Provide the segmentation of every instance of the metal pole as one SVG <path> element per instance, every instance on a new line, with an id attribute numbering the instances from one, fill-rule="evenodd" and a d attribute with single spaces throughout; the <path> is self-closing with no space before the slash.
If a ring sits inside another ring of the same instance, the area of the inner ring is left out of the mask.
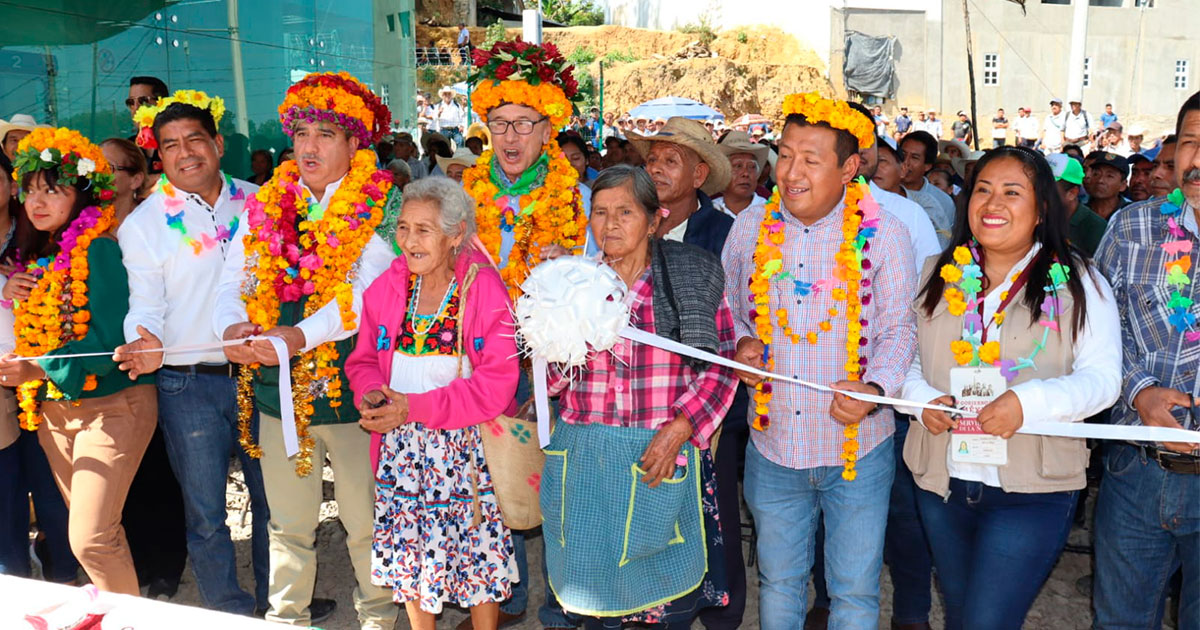
<path id="1" fill-rule="evenodd" d="M 91 106 L 89 128 L 88 136 L 92 138 L 96 137 L 96 117 L 98 82 L 98 42 L 92 42 L 92 77 Z"/>
<path id="2" fill-rule="evenodd" d="M 235 115 L 235 121 L 236 133 L 249 137 L 247 103 L 241 45 L 239 31 L 239 21 L 238 12 L 239 0 L 227 0 L 227 17 L 230 40 L 236 108 Z"/>
<path id="3" fill-rule="evenodd" d="M 1072 27 L 1068 61 L 1068 74 L 1067 91 L 1068 101 L 1074 100 L 1082 102 L 1083 79 L 1089 2 L 1079 0 L 1073 3 Z"/>

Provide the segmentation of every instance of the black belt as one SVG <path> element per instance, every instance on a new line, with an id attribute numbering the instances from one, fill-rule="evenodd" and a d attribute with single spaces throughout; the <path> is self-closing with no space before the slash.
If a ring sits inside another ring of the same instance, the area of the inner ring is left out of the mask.
<path id="1" fill-rule="evenodd" d="M 164 365 L 163 369 L 185 374 L 208 374 L 228 377 L 232 379 L 235 375 L 234 366 L 231 362 L 223 364 L 198 364 L 182 366 L 170 365 Z"/>
<path id="2" fill-rule="evenodd" d="M 1164 469 L 1170 472 L 1185 474 L 1200 474 L 1200 457 L 1193 455 L 1160 450 L 1150 445 L 1141 445 L 1142 449 L 1148 458 L 1157 463 Z"/>

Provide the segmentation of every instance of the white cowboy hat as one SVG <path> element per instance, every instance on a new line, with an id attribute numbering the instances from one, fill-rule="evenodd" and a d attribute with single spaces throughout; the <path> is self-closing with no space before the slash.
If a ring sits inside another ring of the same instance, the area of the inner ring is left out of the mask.
<path id="1" fill-rule="evenodd" d="M 467 169 L 475 165 L 478 157 L 465 146 L 456 150 L 450 158 L 445 158 L 440 155 L 436 157 L 437 164 L 443 173 L 448 173 L 449 166 L 457 164 L 461 165 Z"/>
<path id="2" fill-rule="evenodd" d="M 752 142 L 748 134 L 744 131 L 734 130 L 727 134 L 718 145 L 723 153 L 730 158 L 736 154 L 747 153 L 753 155 L 757 162 L 760 173 L 765 168 L 770 148 L 766 144 Z"/>
<path id="3" fill-rule="evenodd" d="M 37 128 L 44 128 L 50 126 L 37 124 L 34 118 L 27 114 L 15 114 L 9 121 L 5 122 L 0 119 L 0 142 L 2 142 L 9 132 L 18 130 L 31 131 Z"/>

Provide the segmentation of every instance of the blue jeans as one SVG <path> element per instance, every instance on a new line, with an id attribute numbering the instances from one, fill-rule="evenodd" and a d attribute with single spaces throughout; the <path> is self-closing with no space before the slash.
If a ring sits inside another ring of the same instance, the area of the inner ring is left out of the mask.
<path id="1" fill-rule="evenodd" d="M 1112 443 L 1106 445 L 1103 476 L 1095 510 L 1094 628 L 1098 630 L 1124 630 L 1158 628 L 1162 626 L 1163 602 L 1169 580 L 1182 563 L 1183 581 L 1179 601 L 1179 630 L 1197 630 L 1200 626 L 1200 475 L 1168 472 L 1138 449 L 1128 444 Z"/>
<path id="2" fill-rule="evenodd" d="M 76 579 L 79 566 L 70 548 L 68 537 L 68 511 L 51 472 L 46 456 L 39 443 L 35 432 L 21 430 L 17 441 L 0 451 L 0 521 L 0 574 L 29 578 L 32 573 L 29 542 L 29 498 L 31 494 L 37 514 L 39 530 L 45 535 L 47 556 L 42 558 L 45 579 L 56 582 L 68 582 Z"/>
<path id="3" fill-rule="evenodd" d="M 919 515 L 916 497 L 917 488 L 910 471 L 903 460 L 903 450 L 910 423 L 909 416 L 897 414 L 894 438 L 896 472 L 891 491 L 884 550 L 884 560 L 888 567 L 893 587 L 893 605 L 892 620 L 899 624 L 911 624 L 928 622 L 931 605 L 932 558 Z M 823 552 L 824 530 L 820 527 L 817 538 L 817 552 L 813 572 L 815 595 L 813 607 L 828 609 L 830 605 L 825 579 Z"/>
<path id="4" fill-rule="evenodd" d="M 807 588 L 813 562 L 815 533 L 822 512 L 826 532 L 825 551 L 827 583 L 832 600 L 829 627 L 835 630 L 878 628 L 879 611 L 879 584 L 888 506 L 896 459 L 890 437 L 859 459 L 856 481 L 843 481 L 841 465 L 797 470 L 769 462 L 755 447 L 752 439 L 747 448 L 744 487 L 745 499 L 755 519 L 760 583 L 760 623 L 763 630 L 791 630 L 802 626 L 807 606 Z"/>
<path id="5" fill-rule="evenodd" d="M 979 630 L 1020 629 L 1030 608 L 1063 549 L 1073 521 L 1078 491 L 1043 493 L 1010 493 L 996 487 L 952 478 L 946 499 L 926 490 L 916 490 L 920 512 L 931 547 L 945 604 L 946 630 Z"/>
<path id="6" fill-rule="evenodd" d="M 268 567 L 267 525 L 269 517 L 259 462 L 245 454 L 238 441 L 235 381 L 226 376 L 163 368 L 157 372 L 159 419 L 171 464 L 183 492 L 189 556 L 203 602 L 207 608 L 238 614 L 249 614 L 267 605 Z M 226 522 L 226 483 L 232 449 L 236 449 L 241 461 L 253 511 L 252 556 L 256 586 L 253 596 L 241 589 L 238 583 L 234 548 Z M 257 412 L 254 417 L 254 432 L 257 436 Z"/>

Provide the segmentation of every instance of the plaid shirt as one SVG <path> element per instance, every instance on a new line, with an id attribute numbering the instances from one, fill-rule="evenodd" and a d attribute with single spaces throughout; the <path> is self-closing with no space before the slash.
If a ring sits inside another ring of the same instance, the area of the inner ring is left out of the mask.
<path id="1" fill-rule="evenodd" d="M 916 350 L 915 315 L 910 306 L 917 289 L 917 274 L 908 232 L 896 217 L 881 211 L 879 228 L 869 243 L 868 255 L 873 267 L 864 276 L 871 281 L 870 302 L 862 307 L 862 318 L 868 322 L 863 338 L 869 341 L 862 354 L 869 362 L 861 380 L 878 384 L 890 397 L 898 394 Z M 843 426 L 829 415 L 833 394 L 776 382 L 769 410 L 770 424 L 766 432 L 751 431 L 755 446 L 771 462 L 795 469 L 842 465 Z M 811 283 L 833 277 L 836 255 L 842 240 L 842 202 L 827 215 L 807 227 L 784 210 L 783 268 L 798 281 Z M 776 372 L 827 385 L 845 378 L 847 324 L 844 317 L 835 317 L 830 332 L 820 333 L 818 345 L 792 345 L 778 329 L 772 348 Z M 753 255 L 764 208 L 749 208 L 738 215 L 721 256 L 726 272 L 726 297 L 735 307 L 734 319 L 738 338 L 758 338 L 751 313 L 752 295 L 747 284 L 754 270 Z M 818 323 L 828 319 L 827 310 L 835 306 L 844 314 L 844 303 L 833 301 L 828 291 L 798 296 L 791 281 L 776 280 L 771 284 L 770 313 L 786 307 L 790 326 L 800 335 L 818 328 Z M 893 411 L 885 406 L 865 418 L 859 427 L 859 457 L 864 456 L 894 433 Z"/>
<path id="2" fill-rule="evenodd" d="M 655 429 L 683 414 L 691 421 L 693 428 L 691 442 L 700 448 L 707 448 L 711 437 L 731 405 L 738 382 L 731 369 L 717 366 L 698 372 L 684 362 L 680 355 L 620 338 L 611 352 L 599 352 L 585 365 L 581 374 L 571 379 L 552 367 L 549 385 L 550 396 L 560 393 L 560 419 L 573 424 L 595 423 L 613 426 Z M 627 294 L 630 305 L 632 326 L 654 333 L 653 288 L 651 274 L 648 268 Z M 716 323 L 721 355 L 732 358 L 734 351 L 734 326 L 732 312 L 724 302 L 717 312 Z"/>
<path id="3" fill-rule="evenodd" d="M 1122 401 L 1112 409 L 1111 420 L 1112 424 L 1141 425 L 1141 419 L 1132 406 L 1137 394 L 1149 386 L 1161 386 L 1192 394 L 1196 389 L 1200 344 L 1186 342 L 1183 335 L 1168 321 L 1170 292 L 1167 284 L 1165 264 L 1170 256 L 1160 247 L 1165 242 L 1178 240 L 1168 232 L 1167 219 L 1159 210 L 1166 198 L 1158 198 L 1128 206 L 1114 216 L 1097 252 L 1096 262 L 1112 286 L 1120 314 L 1123 351 L 1122 380 Z M 1185 204 L 1180 222 L 1192 244 L 1193 261 L 1200 252 L 1196 219 L 1192 208 Z M 1195 430 L 1200 427 L 1187 409 L 1175 408 L 1174 415 L 1184 428 Z M 1194 261 L 1188 274 L 1192 283 L 1182 291 L 1185 296 L 1197 299 L 1197 266 Z"/>

